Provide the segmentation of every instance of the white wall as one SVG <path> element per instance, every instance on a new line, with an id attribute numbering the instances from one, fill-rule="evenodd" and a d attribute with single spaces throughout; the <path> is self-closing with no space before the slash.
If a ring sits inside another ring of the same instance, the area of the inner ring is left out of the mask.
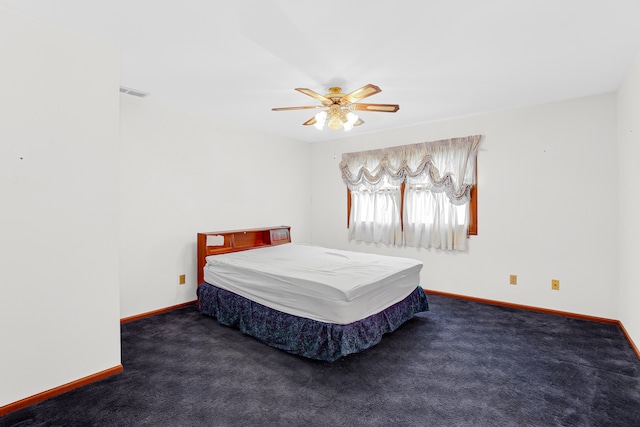
<path id="1" fill-rule="evenodd" d="M 640 54 L 635 60 L 618 92 L 618 130 L 619 152 L 620 243 L 620 319 L 637 347 L 640 346 L 640 310 L 637 305 L 640 300 L 640 249 L 637 244 L 640 239 L 640 200 L 637 195 L 640 182 L 640 169 L 637 164 L 640 157 Z"/>
<path id="2" fill-rule="evenodd" d="M 380 134 L 354 136 L 341 140 L 313 144 L 312 149 L 312 241 L 320 245 L 417 258 L 425 262 L 421 278 L 423 287 L 453 293 L 609 318 L 618 319 L 618 258 L 617 207 L 616 98 L 614 93 L 598 96 L 514 110 L 430 123 Z M 465 252 L 447 252 L 436 250 L 380 246 L 348 242 L 346 224 L 346 191 L 338 167 L 342 153 L 469 135 L 484 134 L 478 165 L 479 194 L 478 199 L 479 234 L 470 238 L 470 249 Z M 560 279 L 561 291 L 551 291 L 551 279 Z M 518 285 L 508 285 L 510 273 L 518 275 Z"/>
<path id="3" fill-rule="evenodd" d="M 2 274 L 0 292 L 0 407 L 5 405 L 104 370 L 120 365 L 118 261 L 117 253 L 118 215 L 118 117 L 119 53 L 84 39 L 64 33 L 0 7 L 0 192 L 2 199 L 0 213 L 0 270 Z"/>
<path id="4" fill-rule="evenodd" d="M 310 241 L 310 147 L 305 143 L 274 137 L 214 122 L 209 119 L 154 105 L 145 100 L 121 95 L 121 225 L 120 248 L 121 316 L 126 317 L 194 300 L 196 296 L 196 233 L 289 224 L 293 241 Z M 186 273 L 186 285 L 179 285 L 178 276 Z"/>

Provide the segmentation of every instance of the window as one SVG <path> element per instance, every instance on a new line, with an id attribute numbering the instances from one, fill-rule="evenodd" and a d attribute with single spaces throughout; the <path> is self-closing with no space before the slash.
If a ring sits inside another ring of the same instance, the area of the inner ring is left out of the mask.
<path id="1" fill-rule="evenodd" d="M 399 245 L 465 250 L 467 246 L 467 235 L 477 233 L 477 209 L 476 158 L 481 136 L 472 136 L 355 153 L 344 153 L 340 166 L 343 178 L 348 188 L 347 196 L 349 239 L 354 240 Z"/>
<path id="2" fill-rule="evenodd" d="M 469 235 L 478 235 L 478 221 L 477 204 L 478 200 L 477 169 L 477 160 L 476 158 L 475 175 L 475 180 L 476 184 L 473 185 L 470 195 L 469 208 L 469 217 L 467 233 Z M 350 225 L 351 209 L 352 200 L 351 195 L 351 191 L 347 186 L 347 229 Z M 404 191 L 405 185 L 403 182 L 401 189 L 401 201 L 404 201 Z M 403 221 L 403 216 L 401 211 L 400 219 Z M 400 210 L 402 211 L 403 206 L 401 202 Z M 401 228 L 403 228 L 403 224 L 401 222 Z"/>

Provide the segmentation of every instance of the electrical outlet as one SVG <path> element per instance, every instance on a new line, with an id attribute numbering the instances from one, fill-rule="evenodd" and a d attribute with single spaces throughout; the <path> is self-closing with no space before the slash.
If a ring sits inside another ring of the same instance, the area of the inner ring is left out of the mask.
<path id="1" fill-rule="evenodd" d="M 560 290 L 560 284 L 559 280 L 555 279 L 552 279 L 551 284 L 552 290 Z"/>
<path id="2" fill-rule="evenodd" d="M 517 283 L 517 275 L 510 275 L 509 283 L 512 285 L 516 285 Z"/>
<path id="3" fill-rule="evenodd" d="M 186 276 L 187 275 L 183 274 L 179 276 L 179 284 L 182 285 L 186 283 Z"/>

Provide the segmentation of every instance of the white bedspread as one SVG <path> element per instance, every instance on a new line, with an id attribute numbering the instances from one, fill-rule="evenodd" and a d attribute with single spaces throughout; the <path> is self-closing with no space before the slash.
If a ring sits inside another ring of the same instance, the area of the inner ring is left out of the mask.
<path id="1" fill-rule="evenodd" d="M 207 257 L 203 275 L 206 282 L 235 293 L 271 308 L 290 314 L 329 323 L 348 324 L 379 312 L 408 296 L 420 283 L 419 273 L 422 268 L 422 262 L 412 259 L 332 249 L 311 245 L 290 243 L 281 245 Z"/>

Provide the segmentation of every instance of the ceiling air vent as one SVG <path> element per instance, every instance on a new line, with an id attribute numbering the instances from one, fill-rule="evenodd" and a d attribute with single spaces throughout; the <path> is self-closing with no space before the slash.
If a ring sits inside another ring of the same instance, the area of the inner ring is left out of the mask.
<path id="1" fill-rule="evenodd" d="M 121 86 L 120 87 L 120 93 L 138 97 L 143 98 L 149 95 L 150 94 L 141 91 Z"/>

